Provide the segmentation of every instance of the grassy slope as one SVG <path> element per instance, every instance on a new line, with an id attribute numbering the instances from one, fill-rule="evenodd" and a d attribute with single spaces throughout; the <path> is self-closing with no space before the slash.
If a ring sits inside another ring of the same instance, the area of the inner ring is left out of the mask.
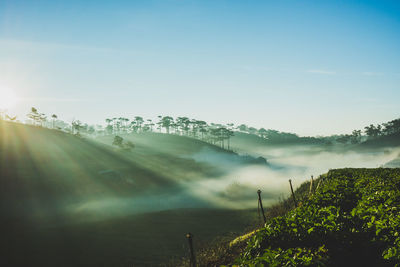
<path id="1" fill-rule="evenodd" d="M 181 167 L 186 167 L 188 172 L 178 172 L 177 175 L 184 173 L 187 178 L 187 173 L 192 171 L 197 167 L 190 163 L 196 162 L 197 166 L 199 162 L 204 163 L 205 168 L 201 171 L 208 171 L 207 176 L 222 174 L 220 169 L 214 167 L 220 167 L 226 164 L 232 163 L 237 166 L 245 164 L 263 164 L 263 162 L 251 157 L 238 155 L 237 153 L 227 150 L 200 140 L 184 136 L 180 136 L 171 134 L 151 133 L 147 133 L 133 134 L 121 134 L 125 141 L 132 141 L 135 145 L 134 153 L 131 155 L 134 160 L 141 163 L 146 164 L 142 159 L 151 157 L 155 164 L 168 160 L 167 166 L 173 166 L 177 164 Z M 111 144 L 113 140 L 113 136 L 103 136 L 96 139 L 105 144 Z M 214 163 L 218 161 L 218 165 Z M 183 177 L 179 179 L 185 179 Z"/>
<path id="2" fill-rule="evenodd" d="M 89 266 L 125 266 L 132 263 L 149 265 L 167 261 L 172 257 L 182 257 L 187 252 L 184 234 L 188 230 L 196 233 L 196 241 L 210 242 L 216 236 L 230 231 L 239 233 L 253 221 L 254 211 L 237 211 L 206 209 L 183 209 L 89 220 L 91 215 L 84 210 L 74 215 L 67 214 L 61 207 L 68 207 L 92 201 L 118 197 L 128 198 L 139 196 L 145 197 L 156 196 L 150 200 L 159 203 L 166 202 L 162 193 L 174 194 L 182 191 L 178 183 L 178 179 L 197 179 L 201 177 L 218 176 L 224 171 L 207 163 L 197 162 L 186 155 L 194 153 L 205 146 L 203 142 L 176 136 L 151 135 L 133 137 L 136 147 L 132 153 L 118 151 L 108 145 L 88 140 L 84 140 L 64 133 L 42 128 L 4 122 L 0 122 L 0 228 L 4 230 L 1 239 L 1 247 L 5 249 L 0 261 L 8 266 L 25 264 L 31 266 L 69 266 L 74 265 Z M 113 213 L 113 207 L 103 207 L 103 214 Z M 113 170 L 110 176 L 99 174 L 99 171 Z M 231 152 L 218 151 L 231 156 Z M 189 199 L 188 202 L 201 200 Z M 115 172 L 120 176 L 114 177 Z"/>
<path id="3" fill-rule="evenodd" d="M 55 225 L 16 225 L 6 228 L 14 234 L 3 234 L 1 240 L 3 252 L 6 251 L 1 260 L 3 266 L 153 266 L 189 255 L 185 235 L 188 231 L 194 233 L 194 244 L 197 249 L 210 243 L 217 236 L 232 232 L 236 234 L 245 229 L 256 219 L 256 211 L 243 211 L 208 209 L 177 209 L 179 210 L 164 211 L 121 217 L 94 222 L 70 223 Z"/>
<path id="4" fill-rule="evenodd" d="M 218 176 L 224 174 L 223 170 L 204 162 L 197 162 L 193 159 L 185 156 L 201 149 L 202 146 L 199 146 L 197 140 L 183 137 L 169 135 L 148 133 L 146 134 L 142 134 L 120 135 L 126 140 L 132 141 L 135 145 L 135 147 L 132 152 L 127 154 L 130 159 L 144 167 L 152 170 L 156 170 L 164 175 L 167 175 L 170 179 L 175 180 L 182 181 L 191 179 L 195 179 L 202 176 L 207 177 Z M 113 140 L 113 136 L 103 136 L 96 139 L 100 142 L 107 145 L 112 144 Z"/>
<path id="5" fill-rule="evenodd" d="M 142 194 L 148 190 L 164 190 L 170 187 L 176 187 L 178 181 L 223 175 L 224 170 L 205 162 L 199 162 L 187 156 L 206 148 L 213 153 L 231 157 L 238 157 L 233 153 L 194 139 L 178 136 L 159 134 L 133 135 L 124 138 L 133 140 L 137 147 L 131 152 L 122 152 L 111 146 L 113 137 L 102 137 L 103 144 L 89 140 L 84 140 L 62 132 L 30 126 L 5 122 L 0 122 L 0 159 L 1 165 L 0 172 L 1 198 L 6 199 L 25 199 L 32 202 L 42 201 L 47 202 L 53 198 L 58 198 L 64 195 L 69 197 L 82 198 L 105 196 L 128 196 Z M 112 174 L 101 174 L 108 171 Z"/>
<path id="6" fill-rule="evenodd" d="M 44 204 L 64 196 L 78 198 L 84 198 L 104 196 L 128 195 L 141 193 L 145 190 L 168 186 L 173 186 L 173 182 L 162 175 L 154 171 L 139 165 L 122 154 L 100 144 L 78 138 L 61 132 L 29 126 L 2 122 L 0 126 L 0 158 L 1 166 L 0 170 L 1 196 L 2 200 L 11 199 L 25 200 L 33 203 Z M 103 176 L 99 172 L 111 169 L 121 174 L 123 179 L 117 183 Z"/>

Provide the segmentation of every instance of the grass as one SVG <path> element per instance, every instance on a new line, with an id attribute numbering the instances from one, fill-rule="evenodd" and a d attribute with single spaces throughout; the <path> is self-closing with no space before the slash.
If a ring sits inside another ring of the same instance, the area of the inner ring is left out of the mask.
<path id="1" fill-rule="evenodd" d="M 168 204 L 169 199 L 181 195 L 185 196 L 180 201 L 181 206 L 206 207 L 201 199 L 183 194 L 185 189 L 178 183 L 183 180 L 192 180 L 208 177 L 216 177 L 225 172 L 218 167 L 197 161 L 188 156 L 208 145 L 203 142 L 188 138 L 155 134 L 132 137 L 137 146 L 131 153 L 119 151 L 108 144 L 76 137 L 59 131 L 0 121 L 0 227 L 2 231 L 1 243 L 2 253 L 0 260 L 1 266 L 130 266 L 152 266 L 184 257 L 187 252 L 185 233 L 190 231 L 195 235 L 194 240 L 197 249 L 214 240 L 216 236 L 238 234 L 253 223 L 256 212 L 247 210 L 228 210 L 209 208 L 174 209 L 176 203 Z M 216 153 L 231 156 L 237 154 L 216 149 Z M 80 209 L 91 205 L 97 206 L 96 210 Z M 108 200 L 112 204 L 115 199 L 119 201 L 116 206 L 107 206 Z M 156 140 L 150 146 L 145 143 L 152 139 Z M 141 202 L 130 202 L 130 199 L 141 199 Z M 122 202 L 123 208 L 118 207 Z"/>
<path id="2" fill-rule="evenodd" d="M 148 213 L 92 222 L 70 223 L 66 222 L 35 224 L 28 223 L 17 224 L 13 220 L 12 225 L 1 225 L 7 232 L 2 234 L 2 249 L 8 252 L 0 259 L 2 266 L 130 266 L 152 266 L 180 259 L 188 254 L 187 240 L 184 235 L 188 232 L 194 233 L 194 243 L 196 250 L 213 241 L 217 235 L 236 235 L 253 223 L 256 218 L 255 210 L 245 210 L 241 211 L 210 209 L 180 209 L 175 210 Z"/>

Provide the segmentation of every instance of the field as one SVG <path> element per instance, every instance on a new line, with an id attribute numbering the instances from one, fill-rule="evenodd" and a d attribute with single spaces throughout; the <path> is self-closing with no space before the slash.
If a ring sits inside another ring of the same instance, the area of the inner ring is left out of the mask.
<path id="1" fill-rule="evenodd" d="M 57 221 L 38 221 L 34 223 L 25 221 L 12 222 L 8 225 L 4 225 L 4 217 L 2 225 L 7 231 L 3 233 L 1 241 L 3 254 L 1 261 L 3 266 L 152 266 L 162 263 L 179 260 L 188 255 L 187 241 L 184 235 L 188 232 L 195 232 L 194 237 L 196 248 L 203 247 L 213 241 L 217 236 L 239 234 L 254 223 L 257 214 L 256 210 L 242 211 L 210 209 L 177 209 L 164 211 L 140 214 L 97 221 L 85 222 L 63 222 L 59 217 Z"/>
<path id="2" fill-rule="evenodd" d="M 400 265 L 400 209 L 400 169 L 380 169 L 349 169 L 333 170 L 321 178 L 323 184 L 309 199 L 305 198 L 300 206 L 287 214 L 273 219 L 266 224 L 264 228 L 260 229 L 250 241 L 246 250 L 237 261 L 240 265 L 255 266 L 262 264 L 269 266 L 392 266 Z"/>

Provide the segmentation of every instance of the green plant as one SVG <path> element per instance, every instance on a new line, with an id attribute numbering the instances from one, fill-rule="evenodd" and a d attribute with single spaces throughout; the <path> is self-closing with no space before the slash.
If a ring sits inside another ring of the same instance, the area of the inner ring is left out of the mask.
<path id="1" fill-rule="evenodd" d="M 368 266 L 392 266 L 400 264 L 400 240 L 399 236 L 400 228 L 400 169 L 343 169 L 339 170 L 333 170 L 328 173 L 323 186 L 309 199 L 304 199 L 302 205 L 283 216 L 272 218 L 250 241 L 246 250 L 237 261 L 237 264 L 249 266 L 260 264 L 265 264 L 271 266 L 322 266 L 326 265 L 341 266 L 361 265 Z"/>

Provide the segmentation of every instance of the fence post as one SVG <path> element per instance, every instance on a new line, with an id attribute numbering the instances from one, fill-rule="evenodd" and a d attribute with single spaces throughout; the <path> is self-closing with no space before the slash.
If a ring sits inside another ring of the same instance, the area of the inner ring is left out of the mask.
<path id="1" fill-rule="evenodd" d="M 290 186 L 293 199 L 295 207 L 296 208 L 297 207 L 297 203 L 293 189 L 291 179 L 289 179 Z"/>
<path id="2" fill-rule="evenodd" d="M 320 179 L 318 183 L 315 191 L 318 191 L 319 188 L 322 181 L 322 180 L 321 176 Z"/>
<path id="3" fill-rule="evenodd" d="M 192 234 L 191 233 L 187 233 L 186 236 L 187 240 L 188 239 L 190 254 L 190 267 L 196 267 L 196 260 L 194 251 L 193 246 Z"/>
<path id="4" fill-rule="evenodd" d="M 261 194 L 261 190 L 259 190 L 257 191 L 258 197 L 259 206 L 260 206 L 263 217 L 264 223 L 266 223 L 266 216 L 265 216 L 263 207 L 262 203 Z"/>
<path id="5" fill-rule="evenodd" d="M 311 175 L 310 187 L 309 194 L 309 198 L 312 194 L 313 184 L 313 175 Z"/>

